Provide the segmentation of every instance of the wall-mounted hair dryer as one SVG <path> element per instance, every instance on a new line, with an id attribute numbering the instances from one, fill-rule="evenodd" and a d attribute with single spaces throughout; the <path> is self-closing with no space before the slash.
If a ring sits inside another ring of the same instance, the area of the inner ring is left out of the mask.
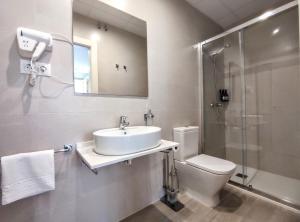
<path id="1" fill-rule="evenodd" d="M 52 50 L 53 40 L 51 34 L 38 31 L 21 27 L 20 26 L 17 30 L 17 39 L 19 48 L 19 52 L 21 56 L 26 58 L 30 58 L 34 61 L 38 60 L 45 50 L 50 51 Z"/>
<path id="2" fill-rule="evenodd" d="M 30 85 L 33 86 L 35 85 L 36 73 L 34 69 L 33 64 L 35 62 L 40 58 L 44 51 L 50 51 L 52 50 L 53 40 L 51 34 L 42 32 L 35 30 L 30 29 L 21 27 L 17 28 L 17 40 L 19 48 L 19 52 L 22 57 L 26 58 L 30 58 L 31 62 L 31 68 L 32 72 L 30 76 L 29 81 Z"/>

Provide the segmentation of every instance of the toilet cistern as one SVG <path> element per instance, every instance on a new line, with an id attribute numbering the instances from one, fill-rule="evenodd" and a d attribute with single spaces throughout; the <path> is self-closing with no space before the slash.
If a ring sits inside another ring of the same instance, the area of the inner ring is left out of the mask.
<path id="1" fill-rule="evenodd" d="M 125 127 L 129 126 L 130 123 L 127 121 L 125 120 L 127 120 L 127 116 L 121 116 L 120 119 L 120 123 L 119 127 L 121 130 L 125 130 Z"/>

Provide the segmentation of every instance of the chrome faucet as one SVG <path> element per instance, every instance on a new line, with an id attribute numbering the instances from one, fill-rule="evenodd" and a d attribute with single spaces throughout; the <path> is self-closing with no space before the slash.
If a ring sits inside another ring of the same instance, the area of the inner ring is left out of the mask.
<path id="1" fill-rule="evenodd" d="M 151 120 L 153 120 L 154 116 L 154 115 L 151 111 L 151 109 L 149 109 L 147 113 L 144 114 L 144 118 L 145 124 L 147 127 L 149 123 L 148 122 L 149 118 Z"/>
<path id="2" fill-rule="evenodd" d="M 127 116 L 121 116 L 120 119 L 120 125 L 119 127 L 121 130 L 125 130 L 125 127 L 129 126 L 130 123 L 127 121 L 125 120 L 127 120 Z"/>

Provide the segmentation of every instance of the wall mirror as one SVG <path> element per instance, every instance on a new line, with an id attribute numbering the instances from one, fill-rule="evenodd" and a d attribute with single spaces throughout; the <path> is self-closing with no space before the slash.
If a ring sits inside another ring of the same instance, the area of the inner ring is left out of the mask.
<path id="1" fill-rule="evenodd" d="M 73 0 L 73 54 L 75 93 L 82 95 L 94 94 L 103 95 L 125 96 L 148 97 L 148 80 L 147 57 L 147 29 L 146 22 L 97 0 Z"/>

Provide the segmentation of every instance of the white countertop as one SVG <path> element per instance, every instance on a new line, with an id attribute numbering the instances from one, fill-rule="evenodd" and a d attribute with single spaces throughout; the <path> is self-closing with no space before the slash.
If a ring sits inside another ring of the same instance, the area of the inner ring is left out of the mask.
<path id="1" fill-rule="evenodd" d="M 110 165 L 139 157 L 151 154 L 158 152 L 176 147 L 178 147 L 179 144 L 175 142 L 165 140 L 161 140 L 161 142 L 160 146 L 140 152 L 129 154 L 128 155 L 112 156 L 101 155 L 94 152 L 93 150 L 95 146 L 94 141 L 81 142 L 76 144 L 77 149 L 76 147 L 77 152 L 82 159 L 85 163 L 90 169 L 94 170 L 98 168 Z"/>

